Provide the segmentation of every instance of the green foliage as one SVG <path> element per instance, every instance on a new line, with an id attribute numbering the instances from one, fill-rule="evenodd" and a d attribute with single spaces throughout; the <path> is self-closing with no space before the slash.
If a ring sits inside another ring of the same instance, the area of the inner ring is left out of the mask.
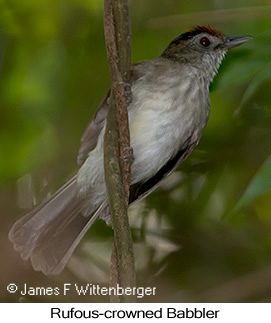
<path id="1" fill-rule="evenodd" d="M 255 175 L 251 180 L 243 194 L 236 205 L 235 206 L 233 212 L 235 212 L 248 205 L 255 199 L 262 195 L 267 193 L 267 192 L 271 191 L 271 157 L 269 156 L 267 160 L 263 163 L 261 167 Z"/>
<path id="2" fill-rule="evenodd" d="M 257 289 L 254 283 L 271 276 L 268 270 L 271 259 L 271 206 L 270 201 L 271 173 L 271 106 L 270 102 L 271 70 L 271 34 L 270 5 L 265 1 L 178 1 L 139 0 L 130 2 L 133 38 L 133 62 L 157 56 L 172 39 L 195 23 L 210 24 L 229 35 L 248 34 L 255 38 L 243 46 L 232 50 L 225 60 L 211 88 L 211 117 L 197 149 L 163 185 L 147 198 L 144 204 L 137 204 L 131 212 L 139 286 L 157 285 L 157 296 L 142 301 L 270 301 L 270 287 L 262 282 Z M 38 286 L 77 281 L 107 284 L 112 232 L 104 223 L 98 221 L 89 232 L 73 257 L 66 271 L 58 277 L 45 279 L 41 274 L 33 274 L 32 269 L 17 258 L 7 239 L 8 228 L 20 214 L 27 213 L 16 204 L 16 181 L 27 173 L 33 180 L 33 200 L 40 200 L 62 184 L 77 170 L 76 157 L 82 133 L 110 84 L 103 34 L 103 2 L 99 0 L 26 0 L 0 0 L 0 158 L 1 220 L 2 249 L 7 263 L 3 265 L 0 283 L 4 286 L 16 279 Z M 74 294 L 74 298 L 57 298 L 52 301 L 79 301 Z M 98 301 L 91 297 L 85 301 Z M 31 301 L 45 301 L 45 299 L 35 299 Z"/>

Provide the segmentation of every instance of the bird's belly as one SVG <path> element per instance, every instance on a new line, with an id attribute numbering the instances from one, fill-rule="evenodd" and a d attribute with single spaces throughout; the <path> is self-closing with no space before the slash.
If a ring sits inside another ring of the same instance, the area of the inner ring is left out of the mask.
<path id="1" fill-rule="evenodd" d="M 188 139 L 192 137 L 195 141 L 194 134 L 197 130 L 199 123 L 203 129 L 207 121 L 197 119 L 201 119 L 201 113 L 197 112 L 195 113 L 194 109 L 189 110 L 185 109 L 183 105 L 179 103 L 179 106 L 173 106 L 170 110 L 159 107 L 155 110 L 149 109 L 144 109 L 130 118 L 130 125 L 131 147 L 133 148 L 135 160 L 132 166 L 132 183 L 143 181 L 150 178 L 163 166 L 186 144 Z M 201 136 L 201 130 L 198 135 Z"/>

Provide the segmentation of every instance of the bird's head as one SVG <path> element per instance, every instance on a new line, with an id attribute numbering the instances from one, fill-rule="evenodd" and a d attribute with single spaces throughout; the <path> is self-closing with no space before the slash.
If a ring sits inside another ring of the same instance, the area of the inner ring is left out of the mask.
<path id="1" fill-rule="evenodd" d="M 200 25 L 195 27 L 189 31 L 182 34 L 173 40 L 162 54 L 162 57 L 183 63 L 190 64 L 206 73 L 211 81 L 215 75 L 220 64 L 229 49 L 236 47 L 250 40 L 253 37 L 247 36 L 240 36 L 228 37 L 208 25 L 204 26 Z"/>

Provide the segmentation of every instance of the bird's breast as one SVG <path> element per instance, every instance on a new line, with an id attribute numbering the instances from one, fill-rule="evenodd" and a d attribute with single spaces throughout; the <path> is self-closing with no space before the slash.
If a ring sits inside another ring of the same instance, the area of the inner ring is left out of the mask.
<path id="1" fill-rule="evenodd" d="M 182 80 L 176 79 L 175 82 L 163 82 L 163 86 L 157 88 L 142 84 L 142 87 L 138 86 L 133 89 L 133 100 L 129 110 L 129 114 L 131 145 L 133 148 L 135 159 L 132 168 L 132 181 L 133 183 L 147 179 L 151 177 L 169 160 L 179 151 L 189 138 L 197 142 L 207 122 L 209 114 L 209 96 L 203 95 L 204 89 L 199 86 L 195 86 L 194 82 L 187 80 Z"/>

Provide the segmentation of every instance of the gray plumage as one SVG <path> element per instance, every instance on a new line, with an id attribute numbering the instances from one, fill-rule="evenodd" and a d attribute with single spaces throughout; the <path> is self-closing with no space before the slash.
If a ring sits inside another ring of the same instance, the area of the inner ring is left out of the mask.
<path id="1" fill-rule="evenodd" d="M 210 108 L 209 91 L 209 85 L 216 73 L 218 68 L 228 49 L 239 45 L 249 39 L 249 37 L 228 38 L 208 26 L 199 26 L 173 40 L 163 54 L 158 58 L 134 64 L 131 70 L 131 80 L 132 100 L 128 107 L 131 142 L 135 158 L 131 168 L 130 204 L 148 194 L 186 158 L 197 145 L 208 120 Z M 30 259 L 35 270 L 39 270 L 46 274 L 57 274 L 61 272 L 78 243 L 94 221 L 99 217 L 108 221 L 110 217 L 108 208 L 103 166 L 103 141 L 110 89 L 101 104 L 95 116 L 88 126 L 82 138 L 77 162 L 81 167 L 78 174 L 53 195 L 45 203 L 16 222 L 10 231 L 9 236 L 15 248 L 25 260 Z"/>

